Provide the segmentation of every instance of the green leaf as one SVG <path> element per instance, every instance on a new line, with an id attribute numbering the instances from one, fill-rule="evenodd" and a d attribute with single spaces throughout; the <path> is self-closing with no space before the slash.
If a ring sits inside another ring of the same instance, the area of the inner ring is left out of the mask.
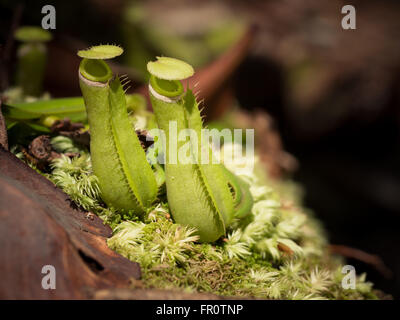
<path id="1" fill-rule="evenodd" d="M 3 104 L 3 113 L 6 118 L 6 119 L 23 120 L 27 120 L 40 118 L 40 114 L 33 113 L 21 110 L 13 106 Z"/>
<path id="2" fill-rule="evenodd" d="M 72 98 L 59 98 L 47 100 L 39 100 L 34 102 L 13 104 L 15 105 L 11 106 L 23 111 L 43 115 L 57 114 L 72 113 L 80 113 L 85 111 L 85 106 L 84 101 L 82 97 L 74 97 Z"/>
<path id="3" fill-rule="evenodd" d="M 194 73 L 193 67 L 189 64 L 181 60 L 173 58 L 167 57 L 157 57 L 157 61 L 152 61 L 147 64 L 147 68 L 149 73 L 160 79 L 169 80 L 182 80 L 192 76 Z"/>
<path id="4" fill-rule="evenodd" d="M 27 125 L 34 130 L 41 133 L 50 133 L 51 131 L 50 129 L 46 127 L 39 124 L 27 122 L 25 124 Z"/>
<path id="5" fill-rule="evenodd" d="M 43 116 L 55 115 L 60 118 L 68 117 L 72 121 L 77 122 L 86 120 L 86 112 L 83 97 L 74 97 L 72 98 L 61 98 L 46 100 L 42 100 L 26 103 L 19 103 L 12 105 L 3 105 L 4 109 L 4 113 L 7 118 L 18 120 L 22 120 L 37 119 Z"/>
<path id="6" fill-rule="evenodd" d="M 7 130 L 9 130 L 13 127 L 19 122 L 17 121 L 13 121 L 15 120 L 9 121 L 6 119 L 6 126 Z"/>

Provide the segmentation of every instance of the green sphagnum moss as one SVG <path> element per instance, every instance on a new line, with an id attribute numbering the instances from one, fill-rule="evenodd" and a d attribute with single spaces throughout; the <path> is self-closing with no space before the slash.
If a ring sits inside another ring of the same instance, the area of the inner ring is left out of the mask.
<path id="1" fill-rule="evenodd" d="M 365 274 L 358 277 L 356 290 L 346 290 L 342 288 L 341 259 L 328 255 L 326 237 L 319 223 L 308 210 L 302 209 L 301 198 L 301 189 L 291 181 L 276 182 L 261 174 L 262 170 L 257 164 L 254 172 L 240 172 L 240 177 L 252 184 L 251 191 L 255 201 L 251 216 L 246 222 L 234 223 L 228 231 L 228 236 L 214 244 L 196 242 L 199 238 L 193 234 L 195 230 L 174 223 L 169 212 L 168 204 L 160 200 L 157 204 L 147 211 L 144 219 L 140 220 L 129 212 L 122 215 L 112 208 L 105 208 L 102 204 L 97 181 L 92 172 L 89 153 L 85 150 L 78 148 L 69 138 L 57 137 L 52 139 L 52 144 L 61 152 L 79 151 L 80 156 L 72 159 L 65 157 L 53 161 L 53 172 L 47 176 L 66 192 L 79 206 L 100 216 L 113 230 L 113 235 L 108 241 L 109 247 L 131 260 L 139 262 L 142 269 L 142 281 L 147 288 L 181 289 L 187 291 L 209 292 L 227 296 L 255 297 L 273 299 L 376 299 L 371 283 L 365 281 Z M 286 252 L 279 249 L 282 244 L 286 247 Z M 225 145 L 225 148 L 235 148 L 235 145 Z M 229 167 L 234 173 L 236 168 Z"/>

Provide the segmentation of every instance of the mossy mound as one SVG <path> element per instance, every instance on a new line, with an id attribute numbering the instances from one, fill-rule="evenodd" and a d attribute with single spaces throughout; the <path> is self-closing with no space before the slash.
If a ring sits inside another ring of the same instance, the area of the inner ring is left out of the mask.
<path id="1" fill-rule="evenodd" d="M 96 178 L 92 173 L 89 152 L 75 145 L 69 138 L 59 136 L 52 139 L 53 147 L 59 152 L 79 152 L 80 156 L 72 159 L 64 156 L 53 161 L 51 174 L 46 175 L 67 193 L 73 201 L 86 210 L 96 213 L 113 229 L 113 236 L 107 241 L 110 247 L 130 260 L 139 262 L 142 268 L 143 286 L 151 288 L 177 288 L 187 291 L 209 292 L 227 296 L 255 297 L 273 299 L 376 299 L 371 283 L 365 281 L 365 274 L 357 277 L 356 289 L 342 289 L 342 262 L 340 258 L 331 256 L 328 252 L 326 236 L 319 222 L 315 219 L 310 211 L 303 208 L 301 200 L 301 188 L 291 181 L 275 181 L 268 178 L 257 163 L 254 171 L 244 171 L 229 165 L 230 170 L 238 174 L 251 185 L 251 192 L 255 201 L 251 216 L 244 221 L 238 221 L 231 226 L 226 237 L 213 244 L 203 244 L 196 242 L 195 230 L 174 223 L 171 217 L 165 195 L 160 194 L 158 203 L 141 219 L 137 218 L 133 212 L 122 213 L 106 207 L 102 204 Z M 227 145 L 223 148 L 235 148 L 235 145 Z"/>

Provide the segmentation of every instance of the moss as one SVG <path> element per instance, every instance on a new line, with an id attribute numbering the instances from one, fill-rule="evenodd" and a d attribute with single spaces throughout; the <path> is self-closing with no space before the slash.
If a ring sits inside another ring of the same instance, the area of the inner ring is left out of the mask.
<path id="1" fill-rule="evenodd" d="M 203 244 L 196 242 L 195 230 L 174 223 L 169 212 L 168 203 L 160 201 L 148 211 L 142 220 L 136 219 L 133 212 L 120 213 L 111 208 L 106 208 L 102 202 L 96 179 L 92 173 L 89 155 L 86 150 L 80 150 L 80 157 L 71 159 L 64 157 L 55 161 L 49 178 L 70 195 L 71 199 L 80 206 L 99 215 L 113 230 L 113 235 L 108 241 L 109 247 L 131 260 L 141 263 L 144 286 L 150 288 L 177 288 L 187 291 L 210 292 L 224 296 L 256 297 L 272 299 L 375 299 L 371 283 L 366 282 L 365 275 L 358 276 L 356 289 L 344 290 L 342 286 L 341 259 L 328 255 L 326 237 L 322 227 L 309 210 L 304 209 L 301 202 L 302 189 L 291 181 L 272 181 L 257 166 L 254 172 L 240 172 L 240 176 L 252 185 L 251 191 L 255 201 L 251 216 L 244 221 L 236 221 L 230 229 L 226 237 L 213 244 Z M 66 140 L 58 138 L 52 141 L 60 148 L 68 150 L 76 147 Z M 235 166 L 228 168 L 235 172 Z M 166 199 L 161 194 L 159 199 Z"/>

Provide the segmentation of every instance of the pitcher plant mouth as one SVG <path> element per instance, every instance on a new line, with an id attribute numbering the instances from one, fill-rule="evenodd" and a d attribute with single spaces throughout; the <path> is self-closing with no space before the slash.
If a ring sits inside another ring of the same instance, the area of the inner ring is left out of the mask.
<path id="1" fill-rule="evenodd" d="M 179 99 L 182 95 L 184 93 L 184 89 L 182 84 L 181 81 L 177 80 L 169 80 L 161 79 L 153 75 L 151 75 L 149 88 L 158 95 L 169 98 L 171 98 L 175 101 Z"/>
<path id="2" fill-rule="evenodd" d="M 84 58 L 81 62 L 79 68 L 79 73 L 82 78 L 95 82 L 106 83 L 113 77 L 113 73 L 108 65 L 105 61 L 98 59 L 90 59 Z"/>
<path id="3" fill-rule="evenodd" d="M 151 84 L 152 83 L 149 83 L 148 88 L 149 88 L 149 92 L 157 99 L 164 102 L 169 103 L 175 103 L 182 99 L 182 98 L 184 94 L 183 92 L 179 95 L 178 96 L 170 97 L 163 95 L 156 91 Z"/>

